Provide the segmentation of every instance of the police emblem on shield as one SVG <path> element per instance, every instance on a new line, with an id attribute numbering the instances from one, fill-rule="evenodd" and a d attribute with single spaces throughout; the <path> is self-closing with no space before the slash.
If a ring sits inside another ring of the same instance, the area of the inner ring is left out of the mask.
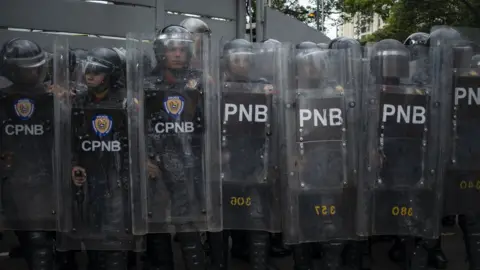
<path id="1" fill-rule="evenodd" d="M 14 107 L 16 113 L 18 117 L 22 120 L 28 120 L 32 115 L 34 111 L 35 107 L 35 106 L 32 100 L 27 98 L 23 98 L 25 99 L 19 99 L 15 102 Z"/>
<path id="2" fill-rule="evenodd" d="M 98 137 L 103 137 L 107 135 L 108 135 L 112 128 L 113 124 L 112 118 L 110 116 L 106 115 L 97 115 L 93 117 L 92 124 L 94 130 Z"/>
<path id="3" fill-rule="evenodd" d="M 186 88 L 192 89 L 196 89 L 197 85 L 198 85 L 198 81 L 194 79 L 190 79 L 192 80 L 189 80 L 186 86 L 188 87 Z"/>
<path id="4" fill-rule="evenodd" d="M 184 105 L 185 101 L 183 97 L 181 96 L 168 96 L 164 101 L 164 108 L 167 113 L 172 116 L 176 118 L 180 116 L 184 109 Z"/>

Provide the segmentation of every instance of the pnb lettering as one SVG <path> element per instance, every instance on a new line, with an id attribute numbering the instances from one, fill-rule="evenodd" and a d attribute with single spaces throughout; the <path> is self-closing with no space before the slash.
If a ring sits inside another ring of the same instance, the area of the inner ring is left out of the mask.
<path id="1" fill-rule="evenodd" d="M 479 105 L 480 103 L 480 88 L 475 88 L 477 89 L 472 88 L 468 88 L 468 91 L 466 88 L 460 87 L 456 87 L 455 90 L 455 105 L 458 105 L 459 100 L 467 98 L 467 101 L 468 105 Z"/>
<path id="2" fill-rule="evenodd" d="M 155 132 L 160 134 L 167 133 L 192 133 L 194 130 L 194 123 L 192 122 L 160 122 L 155 125 Z"/>
<path id="3" fill-rule="evenodd" d="M 81 144 L 82 150 L 86 152 L 104 151 L 107 152 L 117 152 L 121 150 L 121 145 L 119 141 L 83 141 Z"/>
<path id="4" fill-rule="evenodd" d="M 316 127 L 320 124 L 323 126 L 339 126 L 343 124 L 342 110 L 338 108 L 331 108 L 329 109 L 324 109 L 320 110 L 316 109 L 311 110 L 307 109 L 300 109 L 299 114 L 300 127 L 304 127 L 305 122 L 312 120 L 313 115 L 314 126 Z"/>
<path id="5" fill-rule="evenodd" d="M 426 120 L 426 116 L 425 115 L 426 111 L 425 107 L 421 106 L 413 106 L 409 105 L 405 106 L 399 105 L 397 106 L 389 104 L 384 104 L 383 109 L 383 113 L 382 122 L 386 122 L 388 117 L 393 116 L 398 124 L 403 122 L 409 124 L 409 123 L 416 124 L 424 124 Z"/>
<path id="6" fill-rule="evenodd" d="M 37 124 L 35 125 L 6 125 L 5 128 L 5 133 L 8 135 L 31 135 L 36 136 L 43 135 L 44 133 L 43 125 Z"/>
<path id="7" fill-rule="evenodd" d="M 254 104 L 243 105 L 245 104 L 238 104 L 240 105 L 230 103 L 226 103 L 224 111 L 224 121 L 228 121 L 230 116 L 238 115 L 238 121 L 241 122 L 245 121 L 250 122 L 267 122 L 268 118 L 268 108 L 266 105 L 258 104 L 252 105 Z"/>

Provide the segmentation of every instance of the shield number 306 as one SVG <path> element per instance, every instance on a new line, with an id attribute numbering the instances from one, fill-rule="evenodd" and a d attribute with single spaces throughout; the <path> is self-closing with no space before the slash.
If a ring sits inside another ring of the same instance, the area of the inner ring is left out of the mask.
<path id="1" fill-rule="evenodd" d="M 251 197 L 231 197 L 230 204 L 230 205 L 235 206 L 251 206 Z"/>

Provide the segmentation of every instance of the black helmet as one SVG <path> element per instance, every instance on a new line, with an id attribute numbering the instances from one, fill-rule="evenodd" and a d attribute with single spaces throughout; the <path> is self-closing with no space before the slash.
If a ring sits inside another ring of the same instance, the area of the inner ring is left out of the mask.
<path id="1" fill-rule="evenodd" d="M 187 52 L 187 62 L 184 66 L 188 66 L 191 58 L 193 55 L 193 47 L 194 41 L 191 33 L 187 29 L 182 26 L 176 25 L 171 25 L 162 29 L 157 35 L 154 42 L 154 50 L 157 62 L 162 64 L 165 60 L 166 49 L 174 47 L 182 47 L 186 48 Z"/>
<path id="2" fill-rule="evenodd" d="M 313 42 L 309 41 L 306 41 L 302 42 L 296 45 L 296 49 L 299 50 L 304 50 L 318 48 L 316 44 Z"/>
<path id="3" fill-rule="evenodd" d="M 184 27 L 186 29 L 191 33 L 206 33 L 211 34 L 211 30 L 207 24 L 203 21 L 197 18 L 187 18 L 180 22 L 180 26 Z"/>
<path id="4" fill-rule="evenodd" d="M 83 60 L 82 65 L 83 74 L 105 74 L 107 79 L 99 86 L 91 87 L 92 90 L 97 91 L 104 91 L 106 87 L 112 87 L 116 85 L 121 77 L 122 73 L 122 61 L 120 57 L 117 52 L 110 48 L 94 48 L 88 52 L 85 60 Z M 111 85 L 107 85 L 108 82 Z"/>
<path id="5" fill-rule="evenodd" d="M 429 36 L 426 44 L 431 47 L 436 46 L 438 46 L 448 44 L 452 45 L 456 43 L 461 40 L 462 40 L 461 34 L 456 30 L 451 27 L 445 26 L 443 26 L 438 28 L 431 32 Z"/>
<path id="6" fill-rule="evenodd" d="M 333 45 L 338 41 L 341 39 L 345 38 L 343 37 L 338 37 L 334 39 L 329 42 L 328 47 L 330 49 L 332 49 Z"/>
<path id="7" fill-rule="evenodd" d="M 261 43 L 268 44 L 272 44 L 273 46 L 277 46 L 281 45 L 281 42 L 275 39 L 267 39 L 265 40 Z"/>
<path id="8" fill-rule="evenodd" d="M 231 64 L 239 64 L 241 61 L 243 65 L 244 64 L 248 63 L 248 64 L 252 63 L 253 59 L 253 47 L 252 43 L 244 39 L 234 39 L 224 45 L 223 50 L 223 55 L 224 65 L 227 69 L 231 71 Z M 240 59 L 244 59 L 243 63 Z M 245 73 L 240 75 L 246 75 Z"/>
<path id="9" fill-rule="evenodd" d="M 328 44 L 324 43 L 317 43 L 317 47 L 323 50 L 328 49 Z"/>
<path id="10" fill-rule="evenodd" d="M 407 46 L 416 45 L 426 45 L 429 37 L 429 34 L 422 32 L 418 32 L 410 35 L 403 43 L 403 44 Z"/>
<path id="11" fill-rule="evenodd" d="M 378 78 L 384 77 L 403 78 L 407 78 L 410 76 L 409 71 L 410 54 L 407 48 L 400 42 L 396 40 L 392 39 L 386 39 L 380 41 L 375 44 L 372 50 L 371 57 L 371 68 L 372 74 Z"/>
<path id="12" fill-rule="evenodd" d="M 43 82 L 45 78 L 47 70 L 47 55 L 39 45 L 32 41 L 23 39 L 12 39 L 4 44 L 0 52 L 0 73 L 12 82 L 16 84 L 29 85 L 35 85 Z"/>

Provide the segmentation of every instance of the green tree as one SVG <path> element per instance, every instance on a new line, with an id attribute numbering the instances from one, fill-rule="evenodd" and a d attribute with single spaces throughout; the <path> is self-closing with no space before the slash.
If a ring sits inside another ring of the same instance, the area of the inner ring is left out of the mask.
<path id="1" fill-rule="evenodd" d="M 480 1 L 476 0 L 338 0 L 337 4 L 337 8 L 342 11 L 342 19 L 347 21 L 352 19 L 355 15 L 360 19 L 360 23 L 359 27 L 371 22 L 374 13 L 378 13 L 387 24 L 385 27 L 363 38 L 361 42 L 372 42 L 387 38 L 392 38 L 402 41 L 412 33 L 420 31 L 429 32 L 431 28 L 436 25 L 446 25 L 470 27 L 480 27 Z"/>
<path id="2" fill-rule="evenodd" d="M 311 6 L 304 6 L 300 5 L 298 0 L 273 0 L 271 8 L 273 8 L 287 15 L 295 18 L 300 21 L 307 23 L 311 23 L 315 22 L 315 18 L 308 16 L 313 10 Z M 256 8 L 256 0 L 252 0 L 252 7 L 248 8 L 248 1 L 246 1 L 247 5 L 247 14 L 251 17 L 253 22 L 255 22 Z"/>

